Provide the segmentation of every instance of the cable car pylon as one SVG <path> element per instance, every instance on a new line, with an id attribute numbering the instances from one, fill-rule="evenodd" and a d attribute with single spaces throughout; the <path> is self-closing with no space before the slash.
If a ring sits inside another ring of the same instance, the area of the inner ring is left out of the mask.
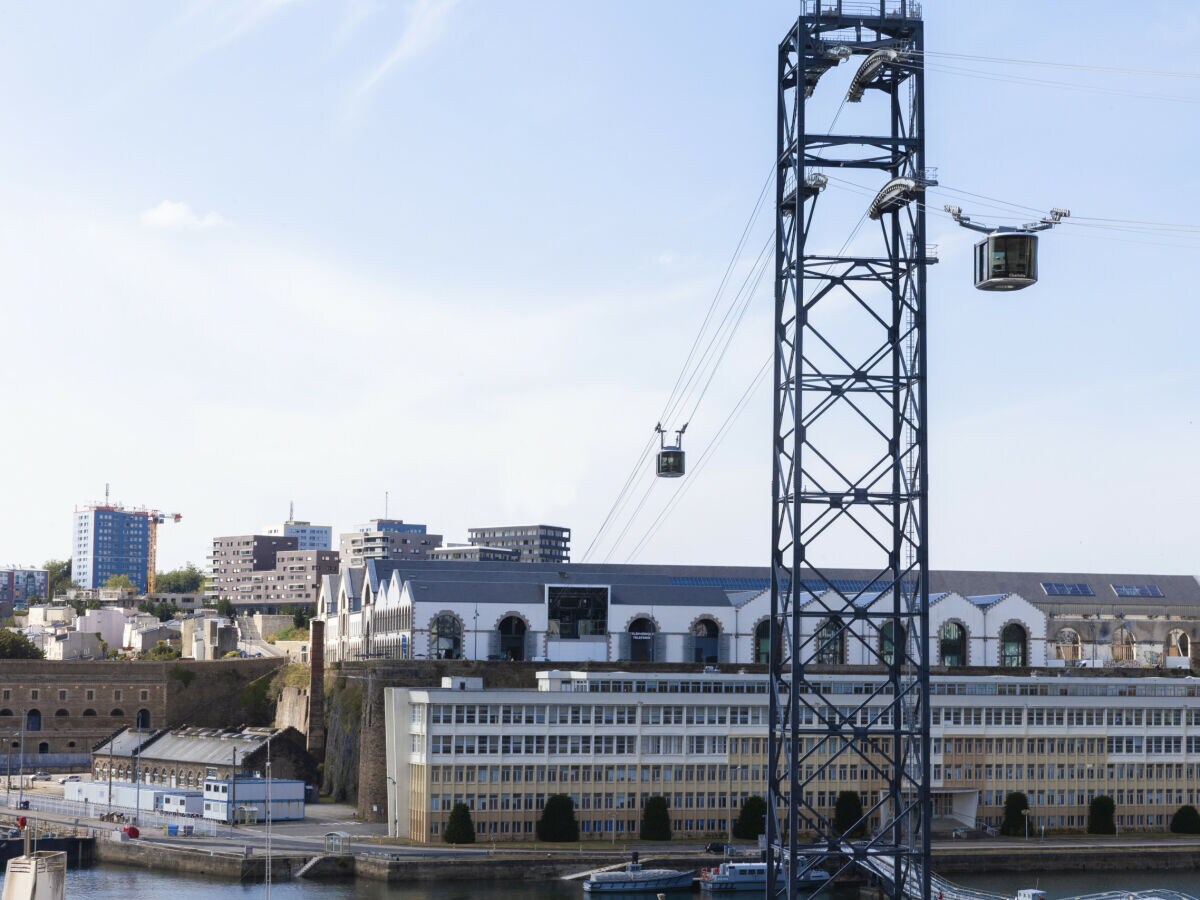
<path id="1" fill-rule="evenodd" d="M 1008 291 L 1025 289 L 1038 281 L 1038 240 L 1036 232 L 1048 230 L 1070 216 L 1070 210 L 1053 207 L 1045 218 L 1018 226 L 995 226 L 974 222 L 963 214 L 959 206 L 947 205 L 943 208 L 962 227 L 986 234 L 986 238 L 975 245 L 974 269 L 975 287 L 980 290 L 993 291 Z"/>

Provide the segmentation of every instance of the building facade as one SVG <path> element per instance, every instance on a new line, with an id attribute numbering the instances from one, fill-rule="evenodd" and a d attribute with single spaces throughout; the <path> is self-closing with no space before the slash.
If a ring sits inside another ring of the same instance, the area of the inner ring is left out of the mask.
<path id="1" fill-rule="evenodd" d="M 418 560 L 428 558 L 432 550 L 442 545 L 442 536 L 428 533 L 427 526 L 395 519 L 374 519 L 369 522 L 359 526 L 356 531 L 342 534 L 340 540 L 340 557 L 343 565 L 362 566 L 369 560 Z"/>
<path id="2" fill-rule="evenodd" d="M 706 665 L 766 663 L 769 653 L 769 572 L 759 568 L 495 563 L 456 561 L 369 560 L 363 567 L 347 566 L 323 580 L 317 616 L 325 621 L 326 658 L 332 661 L 372 658 L 415 659 L 423 658 L 573 662 L 689 663 Z M 929 654 L 933 663 L 949 667 L 990 666 L 1007 668 L 1112 666 L 1162 668 L 1189 667 L 1200 628 L 1200 583 L 1190 576 L 1142 576 L 936 571 L 931 574 Z M 801 631 L 822 644 L 821 663 L 856 665 L 871 661 L 865 646 L 884 646 L 895 638 L 862 621 L 803 619 Z M 863 604 L 890 604 L 890 593 L 866 571 L 839 570 L 806 580 L 803 603 L 820 610 L 830 590 Z M 1116 597 L 1137 584 L 1158 595 L 1152 598 Z M 1116 599 L 1106 607 L 1096 601 L 1105 589 Z"/>
<path id="3" fill-rule="evenodd" d="M 139 594 L 145 593 L 150 562 L 150 512 L 143 509 L 127 509 L 118 505 L 97 504 L 75 510 L 73 518 L 72 557 L 72 580 L 84 588 L 97 588 L 103 586 L 106 580 L 115 575 L 126 575 L 136 587 Z"/>
<path id="4" fill-rule="evenodd" d="M 42 600 L 49 599 L 49 579 L 47 570 L 17 567 L 0 568 L 0 605 L 12 607 L 21 607 Z"/>
<path id="5" fill-rule="evenodd" d="M 437 560 L 452 560 L 482 562 L 521 562 L 521 554 L 518 550 L 507 548 L 454 544 L 433 549 L 429 554 L 429 558 Z"/>
<path id="6" fill-rule="evenodd" d="M 389 833 L 421 843 L 439 843 L 453 804 L 466 803 L 481 840 L 529 840 L 548 795 L 566 794 L 572 797 L 583 840 L 636 836 L 647 798 L 665 796 L 676 836 L 690 838 L 727 837 L 744 800 L 766 794 L 767 685 L 762 673 L 539 672 L 537 689 L 484 689 L 479 678 L 451 677 L 436 689 L 388 688 L 385 693 Z M 1020 790 L 1029 798 L 1031 831 L 1082 831 L 1092 798 L 1102 795 L 1113 797 L 1120 830 L 1165 831 L 1179 806 L 1200 803 L 1200 686 L 1187 677 L 1171 677 L 1145 670 L 1099 672 L 1066 668 L 1014 674 L 994 669 L 935 675 L 932 680 L 932 764 L 935 832 L 966 826 L 993 828 L 1001 822 L 1006 794 Z M 823 776 L 807 799 L 803 820 L 832 815 L 838 792 L 855 789 L 868 810 L 883 794 L 882 772 L 869 759 L 853 758 L 807 737 L 803 764 Z M 884 675 L 862 668 L 812 676 L 801 705 L 804 715 L 849 717 L 886 735 L 885 707 L 875 696 Z"/>
<path id="7" fill-rule="evenodd" d="M 505 548 L 519 551 L 521 562 L 566 563 L 570 561 L 570 528 L 550 525 L 519 525 L 515 526 L 497 526 L 468 529 L 468 540 L 470 544 L 482 547 Z"/>
<path id="8" fill-rule="evenodd" d="M 264 533 L 269 536 L 280 536 L 297 538 L 297 550 L 328 551 L 332 550 L 332 527 L 315 525 L 307 521 L 298 521 L 290 518 L 280 525 L 267 526 Z"/>

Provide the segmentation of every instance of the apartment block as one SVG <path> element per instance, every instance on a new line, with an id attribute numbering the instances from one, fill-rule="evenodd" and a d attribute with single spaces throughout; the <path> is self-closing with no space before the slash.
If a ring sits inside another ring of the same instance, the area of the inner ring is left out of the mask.
<path id="1" fill-rule="evenodd" d="M 468 529 L 468 542 L 474 546 L 512 549 L 519 552 L 521 562 L 566 563 L 570 558 L 571 529 L 552 525 L 517 525 L 474 528 Z"/>
<path id="2" fill-rule="evenodd" d="M 358 526 L 356 531 L 342 534 L 340 540 L 340 552 L 343 565 L 362 565 L 368 560 L 419 560 L 429 558 L 431 551 L 442 545 L 442 536 L 428 533 L 426 525 L 406 522 L 396 519 L 374 519 L 369 522 Z"/>

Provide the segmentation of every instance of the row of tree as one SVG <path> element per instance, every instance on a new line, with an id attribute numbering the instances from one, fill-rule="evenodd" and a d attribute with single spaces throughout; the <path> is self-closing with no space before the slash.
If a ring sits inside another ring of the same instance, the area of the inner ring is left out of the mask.
<path id="1" fill-rule="evenodd" d="M 1029 805 L 1027 795 L 1022 792 L 1012 792 L 1006 795 L 1004 813 L 999 833 L 1009 836 L 1025 836 L 1028 832 Z M 1088 806 L 1087 834 L 1116 834 L 1115 803 L 1111 796 L 1100 795 L 1093 798 Z M 1169 830 L 1174 833 L 1200 834 L 1200 812 L 1191 804 L 1179 808 L 1172 817 Z"/>
<path id="2" fill-rule="evenodd" d="M 557 794 L 549 796 L 535 827 L 536 840 L 547 842 L 577 842 L 580 834 L 572 799 L 569 795 Z M 671 823 L 666 796 L 648 797 L 644 807 L 639 836 L 642 840 L 665 841 L 672 839 Z M 754 841 L 762 834 L 765 826 L 766 804 L 764 798 L 752 795 L 744 801 L 732 830 L 734 837 Z M 452 809 L 443 833 L 444 842 L 452 844 L 466 844 L 475 842 L 475 827 L 469 809 L 465 803 L 457 803 Z"/>

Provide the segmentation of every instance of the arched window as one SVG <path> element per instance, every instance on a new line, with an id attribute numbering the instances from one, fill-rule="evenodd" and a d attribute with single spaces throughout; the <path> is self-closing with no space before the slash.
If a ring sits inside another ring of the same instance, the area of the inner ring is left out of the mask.
<path id="1" fill-rule="evenodd" d="M 714 620 L 706 617 L 698 620 L 692 627 L 693 647 L 693 662 L 697 663 L 714 664 L 719 662 L 719 641 L 720 629 Z"/>
<path id="2" fill-rule="evenodd" d="M 38 754 L 49 754 L 50 750 L 49 742 L 40 742 L 38 745 Z"/>
<path id="3" fill-rule="evenodd" d="M 647 662 L 654 662 L 654 644 L 656 633 L 655 625 L 649 618 L 641 617 L 631 622 L 629 626 L 630 648 L 630 657 L 632 661 Z"/>
<path id="4" fill-rule="evenodd" d="M 69 717 L 69 712 L 64 708 L 60 708 L 56 710 L 54 716 L 60 718 L 65 717 Z"/>
<path id="5" fill-rule="evenodd" d="M 42 716 L 39 710 L 35 709 L 30 709 L 26 715 L 26 731 L 40 731 L 42 726 Z"/>
<path id="6" fill-rule="evenodd" d="M 148 730 L 151 726 L 151 715 L 149 710 L 143 708 L 138 710 L 136 717 L 136 726 L 138 730 Z"/>
<path id="7" fill-rule="evenodd" d="M 1082 660 L 1082 641 L 1078 632 L 1070 628 L 1065 628 L 1059 631 L 1056 640 L 1056 655 L 1059 660 L 1071 662 Z"/>
<path id="8" fill-rule="evenodd" d="M 0 717 L 12 717 L 13 713 L 11 709 L 7 708 L 3 708 L 5 709 L 0 709 Z"/>
<path id="9" fill-rule="evenodd" d="M 1179 657 L 1186 658 L 1190 657 L 1190 640 L 1187 634 L 1183 630 L 1175 629 L 1168 633 L 1164 648 L 1164 654 L 1168 657 Z"/>
<path id="10" fill-rule="evenodd" d="M 895 656 L 897 643 L 895 639 L 896 629 L 896 624 L 894 620 L 889 620 L 884 622 L 880 629 L 879 638 L 879 650 L 882 661 L 889 666 L 893 664 Z M 902 661 L 904 654 L 903 650 L 906 632 L 902 624 L 899 628 L 901 655 Z"/>
<path id="11" fill-rule="evenodd" d="M 1122 625 L 1114 632 L 1112 640 L 1112 659 L 1116 662 L 1126 662 L 1133 661 L 1136 657 L 1136 640 L 1130 629 Z"/>
<path id="12" fill-rule="evenodd" d="M 122 709 L 118 708 L 114 708 L 110 713 L 110 717 L 115 718 L 122 718 L 125 714 Z"/>
<path id="13" fill-rule="evenodd" d="M 844 663 L 845 655 L 845 646 L 842 620 L 836 617 L 831 617 L 822 624 L 817 633 L 815 640 L 815 650 L 816 662 L 829 665 L 839 665 Z"/>
<path id="14" fill-rule="evenodd" d="M 436 616 L 433 620 L 430 627 L 430 653 L 433 658 L 442 659 L 461 659 L 462 625 L 457 617 L 449 613 L 443 613 Z"/>
<path id="15" fill-rule="evenodd" d="M 967 631 L 961 623 L 953 621 L 946 621 L 939 630 L 939 645 L 941 665 L 949 667 L 963 666 L 967 664 Z"/>
<path id="16" fill-rule="evenodd" d="M 770 640 L 771 623 L 770 619 L 765 619 L 756 626 L 754 637 L 754 661 L 759 664 L 769 664 L 771 647 Z"/>
<path id="17" fill-rule="evenodd" d="M 85 717 L 93 717 L 97 716 L 96 710 L 92 708 L 88 708 L 83 711 L 82 715 Z"/>
<path id="18" fill-rule="evenodd" d="M 499 623 L 500 645 L 500 652 L 503 659 L 513 661 L 521 661 L 525 659 L 525 641 L 527 626 L 523 619 L 517 616 L 507 616 Z"/>
<path id="19" fill-rule="evenodd" d="M 1017 623 L 1009 623 L 1002 630 L 1000 638 L 1001 644 L 1001 656 L 1000 663 L 1002 667 L 1024 667 L 1028 664 L 1027 651 L 1027 631 L 1023 626 Z"/>

